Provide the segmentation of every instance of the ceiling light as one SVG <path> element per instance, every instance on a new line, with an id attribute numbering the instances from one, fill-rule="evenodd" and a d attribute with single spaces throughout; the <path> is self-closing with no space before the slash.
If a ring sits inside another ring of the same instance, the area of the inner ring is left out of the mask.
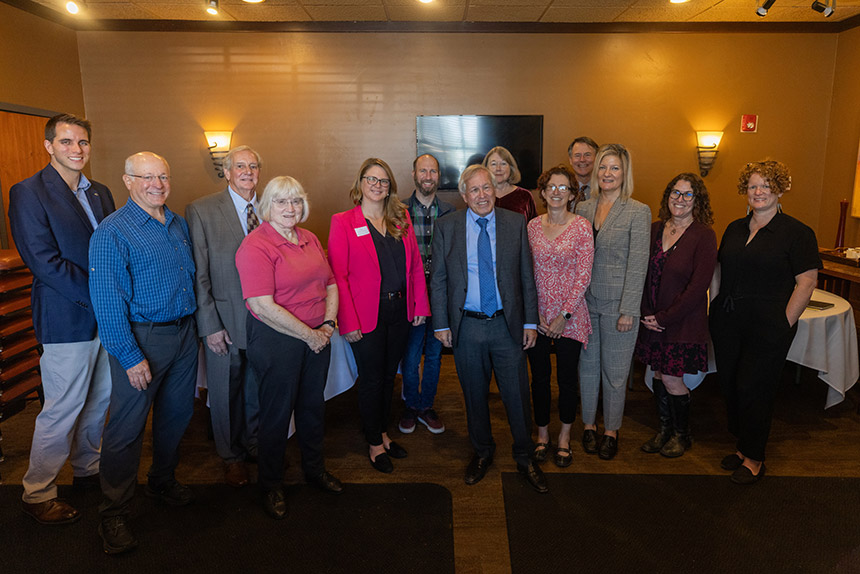
<path id="1" fill-rule="evenodd" d="M 833 13 L 835 9 L 835 0 L 826 0 L 823 2 L 816 0 L 812 2 L 811 8 L 817 12 L 822 13 L 826 17 L 830 17 Z"/>
<path id="2" fill-rule="evenodd" d="M 66 3 L 65 7 L 67 11 L 71 14 L 78 14 L 80 10 L 79 6 L 73 1 L 70 1 Z"/>
<path id="3" fill-rule="evenodd" d="M 670 0 L 670 3 L 675 4 L 679 4 L 688 2 L 690 0 Z"/>
<path id="4" fill-rule="evenodd" d="M 217 15 L 219 10 L 219 4 L 218 0 L 207 0 L 206 5 L 206 12 L 212 15 Z"/>
<path id="5" fill-rule="evenodd" d="M 422 3 L 428 4 L 432 2 L 434 0 L 418 0 Z"/>
<path id="6" fill-rule="evenodd" d="M 244 2 L 249 3 L 255 4 L 256 3 L 260 3 L 266 0 L 243 0 Z"/>

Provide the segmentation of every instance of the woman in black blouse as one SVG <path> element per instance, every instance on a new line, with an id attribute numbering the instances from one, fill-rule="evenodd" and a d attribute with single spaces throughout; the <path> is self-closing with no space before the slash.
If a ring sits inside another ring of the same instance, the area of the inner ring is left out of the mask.
<path id="1" fill-rule="evenodd" d="M 733 471 L 732 480 L 739 484 L 753 484 L 765 474 L 765 449 L 770 429 L 773 405 L 787 354 L 797 329 L 797 321 L 809 301 L 817 282 L 817 271 L 821 266 L 814 232 L 801 222 L 783 213 L 779 205 L 779 198 L 791 188 L 791 180 L 787 167 L 775 160 L 747 164 L 740 174 L 737 193 L 747 196 L 750 212 L 745 218 L 732 222 L 723 235 L 712 290 L 719 290 L 710 307 L 710 327 L 720 381 L 727 407 L 729 431 L 737 438 L 737 451 L 721 459 L 722 468 Z"/>

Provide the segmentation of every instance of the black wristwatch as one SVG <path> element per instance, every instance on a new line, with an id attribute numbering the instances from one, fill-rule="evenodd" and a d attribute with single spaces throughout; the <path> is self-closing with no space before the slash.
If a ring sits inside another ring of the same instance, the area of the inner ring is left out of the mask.
<path id="1" fill-rule="evenodd" d="M 571 313 L 566 311 L 562 311 L 561 315 L 563 316 L 565 320 L 570 320 L 572 316 L 572 314 Z"/>
<path id="2" fill-rule="evenodd" d="M 318 328 L 319 328 L 325 325 L 329 325 L 332 329 L 336 329 L 336 325 L 334 320 L 326 320 L 322 322 Z"/>

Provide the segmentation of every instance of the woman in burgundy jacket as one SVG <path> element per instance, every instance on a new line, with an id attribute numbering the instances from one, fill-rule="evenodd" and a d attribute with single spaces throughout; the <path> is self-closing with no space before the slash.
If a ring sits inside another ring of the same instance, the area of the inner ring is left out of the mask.
<path id="1" fill-rule="evenodd" d="M 671 458 L 681 456 L 692 444 L 689 428 L 690 393 L 683 381 L 683 374 L 707 371 L 707 346 L 709 339 L 707 311 L 708 299 L 707 293 L 717 260 L 717 246 L 715 234 L 711 227 L 713 217 L 708 192 L 701 178 L 691 173 L 682 173 L 669 182 L 662 197 L 659 219 L 652 224 L 650 257 L 641 307 L 641 322 L 644 328 L 640 329 L 635 352 L 637 357 L 654 371 L 653 388 L 660 424 L 658 433 L 641 447 L 644 452 L 660 454 Z"/>

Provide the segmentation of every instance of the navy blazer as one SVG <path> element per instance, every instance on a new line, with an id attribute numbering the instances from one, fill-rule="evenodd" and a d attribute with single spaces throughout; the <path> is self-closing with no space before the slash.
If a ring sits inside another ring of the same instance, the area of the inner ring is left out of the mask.
<path id="1" fill-rule="evenodd" d="M 43 170 L 13 186 L 10 191 L 9 213 L 11 232 L 19 253 L 34 276 L 31 299 L 35 334 L 41 344 L 92 341 L 97 335 L 96 321 L 90 300 L 88 284 L 88 248 L 93 229 L 83 208 L 71 190 L 54 167 L 49 164 Z M 116 210 L 110 189 L 92 180 L 88 194 L 90 203 L 97 222 Z"/>

